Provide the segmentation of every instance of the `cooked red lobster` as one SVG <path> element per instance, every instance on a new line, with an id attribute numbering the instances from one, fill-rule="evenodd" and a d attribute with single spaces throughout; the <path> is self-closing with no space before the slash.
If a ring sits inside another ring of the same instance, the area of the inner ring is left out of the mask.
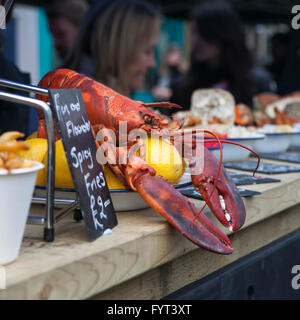
<path id="1" fill-rule="evenodd" d="M 205 214 L 169 183 L 161 177 L 155 175 L 155 170 L 140 156 L 130 154 L 126 164 L 109 165 L 112 171 L 125 183 L 140 194 L 145 201 L 186 237 L 194 243 L 211 251 L 223 254 L 230 254 L 234 250 L 230 246 L 230 239 L 207 218 Z M 89 119 L 96 133 L 102 129 L 110 129 L 118 136 L 119 124 L 122 120 L 127 122 L 127 135 L 133 129 L 142 129 L 149 133 L 154 129 L 160 136 L 174 135 L 180 137 L 182 132 L 178 123 L 172 122 L 166 117 L 157 113 L 150 108 L 154 104 L 146 104 L 133 100 L 118 93 L 104 85 L 72 70 L 64 69 L 58 69 L 48 73 L 40 80 L 39 87 L 53 89 L 79 88 L 81 91 Z M 232 179 L 219 161 L 212 155 L 208 149 L 204 147 L 203 159 L 194 159 L 197 144 L 203 144 L 203 140 L 193 139 L 189 162 L 190 168 L 194 166 L 195 160 L 203 162 L 204 172 L 191 175 L 193 186 L 199 191 L 212 212 L 222 224 L 234 231 L 240 228 L 244 223 L 246 215 L 243 201 Z M 120 157 L 124 146 L 119 146 L 116 157 Z M 167 103 L 157 103 L 163 107 L 173 107 L 174 105 Z M 38 133 L 39 137 L 45 136 L 41 125 Z M 176 138 L 177 144 L 182 140 Z M 47 100 L 46 96 L 40 99 Z M 100 142 L 96 142 L 98 147 Z"/>

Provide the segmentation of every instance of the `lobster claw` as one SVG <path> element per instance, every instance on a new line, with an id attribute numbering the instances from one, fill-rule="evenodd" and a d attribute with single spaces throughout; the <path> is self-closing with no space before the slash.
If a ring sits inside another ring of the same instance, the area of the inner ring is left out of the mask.
<path id="1" fill-rule="evenodd" d="M 230 241 L 226 235 L 220 230 L 192 203 L 169 183 L 160 177 L 145 173 L 132 179 L 134 186 L 141 196 L 149 205 L 163 216 L 174 227 L 195 244 L 217 253 L 225 254 L 229 254 L 233 252 L 233 250 L 230 246 Z"/>
<path id="2" fill-rule="evenodd" d="M 198 175 L 192 175 L 192 181 L 195 188 L 199 191 L 212 212 L 216 217 L 224 226 L 228 227 L 230 231 L 234 231 L 240 229 L 245 222 L 246 214 L 244 203 L 234 182 L 221 164 L 218 180 L 216 182 L 215 180 L 217 173 L 218 162 L 208 149 L 204 148 L 204 168 L 202 173 Z"/>

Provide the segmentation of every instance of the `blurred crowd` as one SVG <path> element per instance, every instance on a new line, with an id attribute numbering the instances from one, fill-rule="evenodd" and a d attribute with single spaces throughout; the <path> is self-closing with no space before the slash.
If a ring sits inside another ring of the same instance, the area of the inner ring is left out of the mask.
<path id="1" fill-rule="evenodd" d="M 100 0 L 89 2 L 85 0 L 55 0 L 47 10 L 48 21 L 56 51 L 60 59 L 59 67 L 70 68 L 97 80 L 123 94 L 130 97 L 143 88 L 147 88 L 154 102 L 163 101 L 170 101 L 180 105 L 187 111 L 190 107 L 191 94 L 194 90 L 202 88 L 219 88 L 227 90 L 232 93 L 237 103 L 244 103 L 252 107 L 253 96 L 263 92 L 284 93 L 295 88 L 286 84 L 285 79 L 287 59 L 290 48 L 291 39 L 289 34 L 275 34 L 271 40 L 272 63 L 263 67 L 256 66 L 246 44 L 240 16 L 226 0 L 199 1 L 193 9 L 190 17 L 191 33 L 187 40 L 191 56 L 185 57 L 180 46 L 173 44 L 166 50 L 160 66 L 156 66 L 155 48 L 159 38 L 163 16 L 161 11 L 148 0 Z M 11 64 L 6 63 L 0 49 L 0 77 L 27 83 L 31 80 Z M 9 121 L 6 108 L 0 108 L 0 131 L 19 128 L 20 122 L 27 121 L 20 110 L 14 121 Z M 149 83 L 147 75 L 155 66 L 158 71 L 155 78 Z M 176 110 L 160 110 L 170 115 Z"/>

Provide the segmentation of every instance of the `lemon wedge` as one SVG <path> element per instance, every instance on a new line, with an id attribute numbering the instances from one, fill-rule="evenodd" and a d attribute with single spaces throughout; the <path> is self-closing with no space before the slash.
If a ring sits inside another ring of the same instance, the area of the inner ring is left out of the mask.
<path id="1" fill-rule="evenodd" d="M 165 179 L 166 179 L 172 184 L 176 184 L 180 179 L 184 173 L 186 166 L 184 159 L 180 155 L 175 146 L 164 140 L 161 138 L 155 137 L 153 138 L 149 138 L 145 140 L 146 154 L 146 162 L 152 166 L 156 171 L 156 175 L 161 175 Z"/>
<path id="2" fill-rule="evenodd" d="M 30 149 L 26 150 L 18 151 L 18 155 L 28 160 L 30 160 L 40 162 L 44 162 L 44 158 L 46 157 L 47 153 L 47 141 L 46 139 L 38 138 L 33 138 L 29 139 L 26 139 L 26 142 L 30 145 Z M 38 172 L 36 181 L 36 185 L 45 185 L 46 181 L 46 172 L 44 167 L 43 169 Z"/>
<path id="3" fill-rule="evenodd" d="M 108 188 L 111 189 L 126 189 L 126 188 L 123 184 L 114 174 L 110 169 L 104 166 L 102 166 L 103 172 L 105 176 Z"/>
<path id="4" fill-rule="evenodd" d="M 26 140 L 29 140 L 37 138 L 37 131 L 34 132 L 30 135 L 28 136 Z"/>
<path id="5" fill-rule="evenodd" d="M 150 137 L 145 140 L 145 154 L 146 162 L 154 168 L 156 172 L 156 176 L 161 176 L 166 179 L 172 184 L 176 184 L 180 179 L 184 173 L 186 166 L 184 159 L 182 159 L 179 153 L 175 147 L 171 144 L 161 138 L 150 138 Z M 125 187 L 122 183 L 112 172 L 109 168 L 103 166 L 103 171 L 106 178 L 109 189 L 124 189 Z M 139 151 L 137 153 L 139 156 Z"/>
<path id="6" fill-rule="evenodd" d="M 67 161 L 64 148 L 63 145 L 62 140 L 57 140 L 55 143 L 55 187 L 68 188 L 74 188 L 74 186 L 70 170 Z M 47 158 L 46 156 L 43 160 L 46 169 L 45 170 L 45 174 L 46 176 L 47 164 Z"/>

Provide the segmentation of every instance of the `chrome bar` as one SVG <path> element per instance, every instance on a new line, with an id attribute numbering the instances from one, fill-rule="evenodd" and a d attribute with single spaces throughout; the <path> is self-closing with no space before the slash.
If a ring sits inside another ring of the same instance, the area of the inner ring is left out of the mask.
<path id="1" fill-rule="evenodd" d="M 22 90 L 22 91 L 33 92 L 37 94 L 46 95 L 48 96 L 49 94 L 47 89 L 42 88 L 35 86 L 21 83 L 4 79 L 0 78 L 0 86 L 8 87 L 10 88 Z"/>
<path id="2" fill-rule="evenodd" d="M 27 224 L 36 225 L 44 225 L 45 221 L 46 220 L 42 217 L 40 217 L 28 216 L 27 220 Z"/>
<path id="3" fill-rule="evenodd" d="M 70 204 L 74 202 L 76 200 L 72 199 L 55 198 L 54 199 L 54 204 Z M 45 204 L 46 202 L 46 197 L 38 197 L 34 196 L 33 198 L 32 196 L 32 203 L 39 204 Z"/>
<path id="4" fill-rule="evenodd" d="M 7 0 L 4 4 L 4 10 L 5 10 L 3 15 L 1 16 L 0 14 L 0 29 L 2 28 L 5 23 L 6 18 L 8 14 L 13 3 L 13 0 Z M 2 4 L 2 0 L 0 3 L 1 4 Z"/>
<path id="5" fill-rule="evenodd" d="M 59 221 L 67 215 L 76 209 L 76 208 L 79 204 L 79 201 L 73 201 L 73 203 L 60 211 L 59 211 L 55 217 L 55 222 L 58 222 Z"/>
<path id="6" fill-rule="evenodd" d="M 67 215 L 76 209 L 76 207 L 80 204 L 78 200 L 64 199 L 54 199 L 54 203 L 62 205 L 63 204 L 68 204 L 68 206 L 59 211 L 55 217 L 54 218 L 56 223 L 62 219 Z M 42 217 L 28 216 L 27 222 L 28 224 L 37 225 L 42 225 L 45 223 L 45 219 Z M 32 203 L 40 204 L 44 204 L 46 202 L 46 198 L 44 197 L 33 197 L 32 199 Z"/>

